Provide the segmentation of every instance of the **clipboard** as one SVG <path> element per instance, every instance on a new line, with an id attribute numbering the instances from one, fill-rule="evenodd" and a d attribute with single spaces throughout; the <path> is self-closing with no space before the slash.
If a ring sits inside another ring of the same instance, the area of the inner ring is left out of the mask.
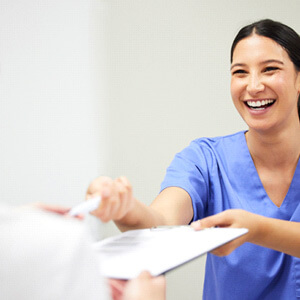
<path id="1" fill-rule="evenodd" d="M 161 227 L 128 231 L 95 243 L 93 246 L 101 262 L 101 270 L 104 277 L 119 279 L 131 279 L 137 277 L 141 272 L 145 270 L 149 271 L 152 276 L 159 276 L 192 260 L 222 245 L 247 233 L 249 229 L 243 228 L 212 228 L 196 231 L 191 226 L 177 226 L 173 227 Z"/>

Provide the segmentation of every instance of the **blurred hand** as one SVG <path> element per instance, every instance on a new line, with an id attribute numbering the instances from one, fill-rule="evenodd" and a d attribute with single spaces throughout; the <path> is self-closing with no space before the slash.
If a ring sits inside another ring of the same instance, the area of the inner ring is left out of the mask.
<path id="1" fill-rule="evenodd" d="M 216 249 L 211 252 L 215 255 L 224 256 L 230 254 L 234 250 L 241 245 L 246 242 L 251 242 L 252 238 L 259 233 L 258 223 L 257 220 L 260 216 L 254 214 L 243 210 L 237 209 L 230 209 L 232 210 L 227 210 L 215 215 L 193 222 L 191 225 L 195 230 L 199 230 L 212 227 L 217 227 L 240 228 L 246 228 L 250 231 L 244 235 Z"/>
<path id="2" fill-rule="evenodd" d="M 50 212 L 56 213 L 62 215 L 64 215 L 68 213 L 70 209 L 70 208 L 65 207 L 57 205 L 53 205 L 37 202 L 39 203 L 33 203 L 28 206 L 35 208 L 36 208 Z"/>
<path id="3" fill-rule="evenodd" d="M 20 207 L 22 209 L 30 208 L 34 208 L 57 214 L 61 215 L 68 218 L 68 217 L 72 217 L 67 213 L 71 210 L 69 209 L 71 208 L 57 205 L 48 204 L 37 202 L 38 203 L 33 203 Z M 78 215 L 74 217 L 74 218 L 82 220 L 85 217 L 82 215 Z"/>
<path id="4" fill-rule="evenodd" d="M 136 278 L 128 282 L 125 288 L 122 300 L 166 300 L 166 282 L 163 276 L 156 277 L 152 277 L 149 272 L 144 271 Z"/>
<path id="5" fill-rule="evenodd" d="M 108 282 L 110 287 L 111 297 L 114 300 L 122 300 L 123 298 L 124 290 L 128 282 L 127 280 L 109 279 Z"/>
<path id="6" fill-rule="evenodd" d="M 102 220 L 103 222 L 107 222 L 111 220 L 120 220 L 133 208 L 134 204 L 134 200 L 132 191 L 132 187 L 130 183 L 126 177 L 120 177 L 114 180 L 108 177 L 103 177 L 98 178 L 91 182 L 88 188 L 86 195 L 86 199 L 88 199 L 97 196 L 101 195 L 101 202 L 99 206 L 96 210 L 91 213 Z"/>

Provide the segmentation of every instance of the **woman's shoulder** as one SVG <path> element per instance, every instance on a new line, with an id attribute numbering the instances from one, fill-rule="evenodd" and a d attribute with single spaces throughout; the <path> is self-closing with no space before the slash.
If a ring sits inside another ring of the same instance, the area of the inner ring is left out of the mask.
<path id="1" fill-rule="evenodd" d="M 206 149 L 204 148 L 224 148 L 231 147 L 235 145 L 240 145 L 245 139 L 245 131 L 240 131 L 235 133 L 228 135 L 212 137 L 204 137 L 198 138 L 192 141 L 188 147 L 193 147 Z"/>
<path id="2" fill-rule="evenodd" d="M 177 153 L 175 157 L 180 159 L 180 161 L 189 161 L 193 163 L 198 165 L 203 163 L 210 165 L 217 161 L 223 160 L 227 160 L 229 156 L 236 156 L 246 147 L 245 136 L 245 131 L 241 131 L 229 135 L 213 137 L 204 137 L 198 138 L 194 140 L 186 147 L 181 151 Z"/>

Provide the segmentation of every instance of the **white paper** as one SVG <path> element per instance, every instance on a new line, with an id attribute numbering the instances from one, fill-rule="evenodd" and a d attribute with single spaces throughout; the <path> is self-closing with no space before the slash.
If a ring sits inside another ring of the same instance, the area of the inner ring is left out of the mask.
<path id="1" fill-rule="evenodd" d="M 94 246 L 101 260 L 103 276 L 111 278 L 127 279 L 131 279 L 139 275 L 141 271 L 146 270 L 150 272 L 153 276 L 158 276 L 210 251 L 248 232 L 246 228 L 212 228 L 196 231 L 188 226 L 180 226 L 171 228 L 161 228 L 134 230 L 97 242 Z"/>

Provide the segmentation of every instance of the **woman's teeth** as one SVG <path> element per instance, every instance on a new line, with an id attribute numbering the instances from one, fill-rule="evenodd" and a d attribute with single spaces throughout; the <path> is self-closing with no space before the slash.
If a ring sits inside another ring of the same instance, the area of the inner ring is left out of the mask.
<path id="1" fill-rule="evenodd" d="M 250 100 L 246 102 L 247 106 L 253 109 L 260 110 L 264 109 L 269 106 L 271 105 L 276 101 L 274 100 L 269 99 L 267 100 L 262 100 L 252 101 Z"/>

